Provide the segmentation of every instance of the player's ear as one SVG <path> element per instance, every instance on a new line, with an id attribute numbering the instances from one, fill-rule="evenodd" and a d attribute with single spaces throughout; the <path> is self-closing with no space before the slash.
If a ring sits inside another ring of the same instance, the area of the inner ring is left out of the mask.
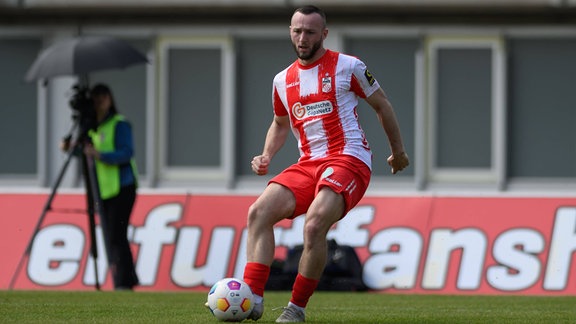
<path id="1" fill-rule="evenodd" d="M 327 38 L 328 34 L 328 28 L 324 28 L 323 33 L 323 40 L 325 40 Z"/>

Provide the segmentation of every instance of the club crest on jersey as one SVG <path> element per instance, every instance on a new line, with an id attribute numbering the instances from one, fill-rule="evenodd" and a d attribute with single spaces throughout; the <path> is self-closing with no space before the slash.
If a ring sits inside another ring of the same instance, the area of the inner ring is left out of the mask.
<path id="1" fill-rule="evenodd" d="M 292 107 L 292 113 L 295 118 L 301 120 L 310 117 L 325 115 L 331 113 L 333 110 L 333 104 L 329 101 L 320 101 L 322 102 L 310 103 L 312 104 L 303 105 L 299 102 L 295 103 Z"/>
<path id="2" fill-rule="evenodd" d="M 322 78 L 322 92 L 327 93 L 331 91 L 332 89 L 331 84 L 332 86 L 332 79 L 327 73 L 326 76 Z"/>
<path id="3" fill-rule="evenodd" d="M 371 73 L 366 69 L 364 73 L 364 75 L 369 83 L 371 87 L 374 84 L 375 80 L 375 79 Z"/>

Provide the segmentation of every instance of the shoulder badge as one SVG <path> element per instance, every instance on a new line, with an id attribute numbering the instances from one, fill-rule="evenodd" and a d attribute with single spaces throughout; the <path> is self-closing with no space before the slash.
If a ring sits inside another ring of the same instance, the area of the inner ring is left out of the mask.
<path id="1" fill-rule="evenodd" d="M 366 69 L 364 73 L 364 75 L 366 78 L 370 85 L 371 87 L 374 84 L 375 80 L 375 79 L 368 69 Z"/>

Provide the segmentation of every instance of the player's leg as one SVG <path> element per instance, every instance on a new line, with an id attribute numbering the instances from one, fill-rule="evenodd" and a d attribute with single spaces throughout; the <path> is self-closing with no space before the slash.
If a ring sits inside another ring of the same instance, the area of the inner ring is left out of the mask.
<path id="1" fill-rule="evenodd" d="M 282 314 L 277 320 L 277 322 L 303 322 L 305 319 L 304 309 L 317 286 L 322 275 L 327 259 L 327 244 L 326 237 L 328 232 L 332 225 L 342 218 L 345 208 L 345 204 L 344 199 L 340 193 L 336 193 L 330 187 L 322 187 L 307 212 L 304 227 L 304 241 L 303 250 L 299 264 L 298 273 L 293 285 L 292 296 L 290 302 Z"/>
<path id="2" fill-rule="evenodd" d="M 345 208 L 345 203 L 342 194 L 338 193 L 327 187 L 323 187 L 318 194 L 312 203 L 306 215 L 304 227 L 304 243 L 303 250 L 299 265 L 299 273 L 306 277 L 317 280 L 321 278 L 325 266 L 327 255 L 327 242 L 326 237 L 329 230 L 336 222 L 342 218 Z"/>
<path id="3" fill-rule="evenodd" d="M 352 208 L 356 206 L 364 194 L 368 186 L 370 178 L 370 169 L 360 161 L 352 157 L 343 156 L 331 159 L 317 169 L 319 176 L 317 187 L 318 193 L 307 211 L 304 229 L 304 246 L 299 265 L 299 271 L 293 286 L 291 301 L 276 322 L 304 322 L 304 309 L 318 284 L 326 264 L 327 252 L 326 236 L 330 228 Z"/>
<path id="4" fill-rule="evenodd" d="M 248 230 L 247 257 L 248 262 L 256 262 L 268 265 L 272 263 L 275 249 L 274 240 L 273 226 L 283 219 L 291 217 L 294 211 L 295 205 L 295 198 L 291 191 L 285 187 L 276 183 L 271 183 L 258 198 L 249 208 L 247 226 Z"/>
<path id="5" fill-rule="evenodd" d="M 274 257 L 275 245 L 273 227 L 276 223 L 286 218 L 292 217 L 295 207 L 295 198 L 291 191 L 282 185 L 275 183 L 270 183 L 259 198 L 249 207 L 248 218 L 247 262 L 244 272 L 244 280 L 251 288 L 255 296 L 255 306 L 253 311 L 248 318 L 255 320 L 259 319 L 263 313 L 263 301 L 264 289 L 270 273 L 270 267 Z"/>

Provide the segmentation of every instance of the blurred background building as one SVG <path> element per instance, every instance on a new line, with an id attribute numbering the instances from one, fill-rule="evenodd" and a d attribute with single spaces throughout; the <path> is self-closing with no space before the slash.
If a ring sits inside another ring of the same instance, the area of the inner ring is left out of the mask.
<path id="1" fill-rule="evenodd" d="M 0 0 L 0 180 L 0 191 L 42 190 L 52 185 L 66 157 L 57 146 L 72 126 L 72 112 L 69 103 L 76 77 L 60 77 L 41 82 L 24 82 L 25 74 L 41 50 L 61 40 L 80 35 L 109 35 L 125 40 L 149 56 L 150 64 L 90 74 L 90 83 L 107 82 L 114 90 L 119 110 L 132 121 L 142 190 L 185 190 L 193 192 L 259 192 L 268 178 L 255 177 L 250 170 L 251 156 L 260 153 L 272 115 L 271 85 L 274 75 L 295 60 L 287 31 L 293 9 L 310 2 L 324 8 L 328 15 L 329 35 L 325 46 L 362 58 L 389 96 L 397 112 L 412 166 L 400 175 L 391 176 L 386 161 L 390 148 L 370 106 L 362 103 L 358 111 L 374 153 L 374 177 L 369 193 L 444 193 L 553 194 L 572 193 L 576 185 L 576 0 L 241 0 Z M 292 137 L 274 161 L 273 174 L 296 160 L 298 153 Z M 64 190 L 81 190 L 76 166 L 65 178 Z"/>

